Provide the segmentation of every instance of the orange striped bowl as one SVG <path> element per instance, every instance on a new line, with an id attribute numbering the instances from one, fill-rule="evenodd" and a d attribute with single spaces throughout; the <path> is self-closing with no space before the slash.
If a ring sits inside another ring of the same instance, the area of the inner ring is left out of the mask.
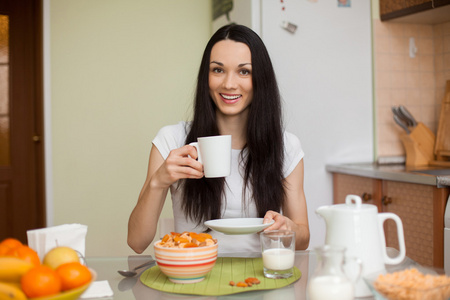
<path id="1" fill-rule="evenodd" d="M 159 246 L 160 240 L 154 244 L 154 248 L 156 261 L 162 273 L 164 273 L 173 283 L 194 283 L 202 281 L 214 266 L 217 258 L 218 248 L 218 244 L 203 247 L 181 248 L 171 248 Z"/>

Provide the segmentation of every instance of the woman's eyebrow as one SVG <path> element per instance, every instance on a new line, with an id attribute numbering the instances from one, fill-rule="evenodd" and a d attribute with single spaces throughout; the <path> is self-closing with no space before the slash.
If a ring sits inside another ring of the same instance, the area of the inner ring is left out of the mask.
<path id="1" fill-rule="evenodd" d="M 213 64 L 213 63 L 217 64 L 221 66 L 224 66 L 224 64 L 220 62 L 215 61 L 210 61 L 212 62 L 209 64 Z M 251 63 L 242 63 L 238 65 L 238 67 L 242 67 L 246 65 L 251 65 Z"/>

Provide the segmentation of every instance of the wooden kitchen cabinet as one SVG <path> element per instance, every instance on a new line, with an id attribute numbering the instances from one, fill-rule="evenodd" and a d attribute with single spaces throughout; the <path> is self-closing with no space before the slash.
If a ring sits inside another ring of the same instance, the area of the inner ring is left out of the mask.
<path id="1" fill-rule="evenodd" d="M 418 12 L 432 8 L 432 0 L 380 0 L 379 3 L 380 15 L 382 22 L 386 17 L 389 18 L 389 17 L 394 18 L 391 16 L 397 17 L 413 13 Z"/>
<path id="2" fill-rule="evenodd" d="M 442 6 L 450 4 L 450 0 L 379 0 L 380 18 L 381 21 L 386 21 L 392 19 L 409 15 L 433 9 Z"/>
<path id="3" fill-rule="evenodd" d="M 391 212 L 399 216 L 403 223 L 406 251 L 406 255 L 417 262 L 425 266 L 443 268 L 444 246 L 443 242 L 444 218 L 445 207 L 449 192 L 449 188 L 440 188 L 430 185 L 384 180 L 345 174 L 333 173 L 333 188 L 334 204 L 343 203 L 347 194 L 355 194 L 361 196 L 365 194 L 372 194 L 372 200 L 365 202 L 377 205 L 379 212 Z M 396 224 L 388 219 L 385 223 L 386 246 L 398 249 Z"/>
<path id="4" fill-rule="evenodd" d="M 380 198 L 379 192 L 381 191 L 381 180 L 375 180 L 370 178 L 351 175 L 334 173 L 333 176 L 333 202 L 336 204 L 345 203 L 345 199 L 347 195 L 352 194 L 357 195 L 361 197 L 364 203 L 377 205 L 380 211 L 381 207 L 380 202 L 375 200 L 376 199 Z"/>

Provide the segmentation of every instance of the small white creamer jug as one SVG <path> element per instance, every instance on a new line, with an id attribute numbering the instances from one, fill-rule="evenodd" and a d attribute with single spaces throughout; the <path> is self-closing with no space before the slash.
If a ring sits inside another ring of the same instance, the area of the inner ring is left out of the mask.
<path id="1" fill-rule="evenodd" d="M 310 300 L 354 300 L 354 283 L 360 278 L 361 270 L 361 263 L 359 259 L 354 259 L 353 265 L 356 272 L 352 278 L 348 276 L 344 270 L 344 266 L 349 264 L 349 260 L 344 257 L 345 251 L 345 247 L 330 245 L 323 245 L 325 246 L 315 248 L 318 264 L 315 270 L 312 278 L 308 280 L 307 292 Z"/>
<path id="2" fill-rule="evenodd" d="M 385 270 L 385 264 L 389 264 L 393 265 L 401 263 L 405 257 L 405 245 L 402 221 L 396 214 L 390 213 L 378 213 L 377 206 L 370 204 L 362 204 L 361 197 L 354 195 L 348 195 L 345 200 L 345 204 L 339 204 L 319 207 L 315 212 L 325 219 L 326 225 L 326 244 L 342 246 L 346 248 L 346 256 L 359 258 L 362 263 L 362 275 L 355 285 L 355 297 L 361 297 L 372 296 L 371 292 L 364 281 L 363 276 Z M 383 224 L 387 219 L 391 219 L 396 223 L 399 246 L 399 255 L 395 257 L 389 257 L 387 253 Z"/>

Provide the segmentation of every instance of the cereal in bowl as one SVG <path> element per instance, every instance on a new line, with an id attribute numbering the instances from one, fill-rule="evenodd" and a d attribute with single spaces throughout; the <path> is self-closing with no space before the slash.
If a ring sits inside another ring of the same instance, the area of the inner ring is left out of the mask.
<path id="1" fill-rule="evenodd" d="M 424 274 L 415 268 L 413 268 L 391 273 L 383 275 L 379 275 L 374 284 L 375 288 L 388 299 L 405 300 L 415 299 L 422 300 L 430 300 L 449 299 L 450 295 L 450 278 L 445 275 L 440 275 Z"/>
<path id="2" fill-rule="evenodd" d="M 210 246 L 216 244 L 217 240 L 212 238 L 212 236 L 206 233 L 184 232 L 183 233 L 171 232 L 170 234 L 166 234 L 158 244 L 158 245 L 162 247 L 173 248 L 180 248 L 199 247 Z"/>

